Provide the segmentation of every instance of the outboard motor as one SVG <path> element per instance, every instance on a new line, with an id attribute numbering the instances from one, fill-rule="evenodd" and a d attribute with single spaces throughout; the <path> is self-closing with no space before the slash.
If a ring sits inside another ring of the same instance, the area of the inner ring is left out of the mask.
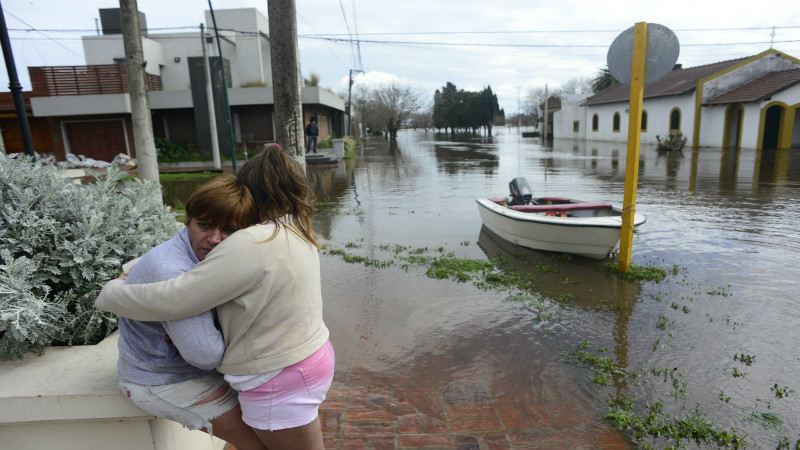
<path id="1" fill-rule="evenodd" d="M 528 182 L 525 177 L 516 177 L 509 184 L 510 196 L 507 200 L 507 206 L 520 205 L 525 205 L 530 204 L 532 197 L 532 191 Z"/>

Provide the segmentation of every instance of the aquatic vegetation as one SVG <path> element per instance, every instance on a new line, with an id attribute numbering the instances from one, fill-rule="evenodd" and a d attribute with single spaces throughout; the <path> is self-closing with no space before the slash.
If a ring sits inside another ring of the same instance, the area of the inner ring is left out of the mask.
<path id="1" fill-rule="evenodd" d="M 776 430 L 785 422 L 778 415 L 772 412 L 763 412 L 753 411 L 748 418 L 749 421 L 754 422 L 758 424 L 764 428 L 768 430 Z"/>
<path id="2" fill-rule="evenodd" d="M 746 365 L 747 366 L 751 366 L 755 360 L 756 356 L 747 355 L 743 353 L 742 354 L 738 354 L 734 355 L 733 360 L 735 361 L 739 361 Z"/>
<path id="3" fill-rule="evenodd" d="M 781 389 L 777 383 L 772 387 L 769 389 L 773 392 L 774 392 L 776 398 L 788 398 L 791 393 L 795 393 L 795 390 L 791 389 L 787 387 L 782 387 Z"/>
<path id="4" fill-rule="evenodd" d="M 631 432 L 637 445 L 644 449 L 652 449 L 650 442 L 660 439 L 675 444 L 666 446 L 667 449 L 677 449 L 685 446 L 684 441 L 693 441 L 699 446 L 703 444 L 716 446 L 728 449 L 737 449 L 744 448 L 747 444 L 746 440 L 734 429 L 727 431 L 722 430 L 706 418 L 705 414 L 697 410 L 685 416 L 675 416 L 663 411 L 663 404 L 659 402 L 647 404 L 645 412 L 638 414 L 634 411 L 634 403 L 632 399 L 624 398 L 618 401 L 611 403 L 603 417 L 608 422 L 618 429 Z"/>
<path id="5" fill-rule="evenodd" d="M 314 208 L 316 214 L 331 214 L 335 213 L 339 210 L 340 206 L 338 203 L 329 201 L 319 201 L 315 203 Z"/>
<path id="6" fill-rule="evenodd" d="M 676 265 L 668 269 L 655 264 L 646 266 L 642 266 L 631 264 L 629 271 L 626 273 L 619 273 L 617 265 L 613 263 L 608 263 L 603 266 L 606 271 L 614 273 L 623 278 L 630 281 L 652 281 L 659 283 L 670 275 L 678 275 L 682 269 Z"/>
<path id="7" fill-rule="evenodd" d="M 601 353 L 606 352 L 607 348 L 597 347 L 592 348 L 592 344 L 588 341 L 584 341 L 575 351 L 561 353 L 561 357 L 563 361 L 585 366 L 594 369 L 594 380 L 595 384 L 604 385 L 609 385 L 613 382 L 621 382 L 627 377 L 628 373 L 624 368 L 617 366 L 613 360 L 607 357 L 599 356 L 593 352 Z"/>

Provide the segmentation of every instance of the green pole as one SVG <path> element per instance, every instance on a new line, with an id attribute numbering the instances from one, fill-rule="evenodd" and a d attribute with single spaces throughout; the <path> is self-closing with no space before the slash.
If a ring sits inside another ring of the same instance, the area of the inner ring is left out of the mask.
<path id="1" fill-rule="evenodd" d="M 214 11 L 210 0 L 208 0 L 209 7 L 211 15 L 215 33 L 220 61 L 220 66 L 222 81 L 222 85 L 225 107 L 229 140 L 231 146 L 232 168 L 234 175 L 237 171 L 236 162 L 235 145 L 230 108 L 228 97 L 226 80 L 220 40 L 215 18 Z"/>

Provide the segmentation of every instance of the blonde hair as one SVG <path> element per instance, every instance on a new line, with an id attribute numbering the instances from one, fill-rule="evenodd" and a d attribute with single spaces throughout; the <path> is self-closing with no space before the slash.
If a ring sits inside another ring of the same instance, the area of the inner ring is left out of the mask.
<path id="1" fill-rule="evenodd" d="M 259 219 L 262 223 L 272 221 L 278 225 L 269 240 L 274 239 L 281 226 L 291 231 L 318 248 L 320 244 L 316 241 L 312 222 L 313 218 L 315 195 L 301 166 L 278 145 L 274 144 L 266 146 L 265 150 L 247 161 L 236 174 L 240 182 L 250 190 L 259 215 Z M 286 215 L 292 215 L 291 219 L 286 219 Z"/>
<path id="2" fill-rule="evenodd" d="M 223 226 L 236 229 L 246 228 L 258 222 L 258 213 L 256 205 L 250 192 L 235 176 L 219 176 L 204 183 L 195 189 L 186 204 L 186 215 L 185 224 L 188 225 L 192 219 L 207 221 L 212 226 Z"/>

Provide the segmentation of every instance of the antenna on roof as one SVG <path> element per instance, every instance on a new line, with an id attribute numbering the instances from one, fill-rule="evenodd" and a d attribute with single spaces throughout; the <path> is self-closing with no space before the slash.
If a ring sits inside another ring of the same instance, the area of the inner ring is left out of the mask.
<path id="1" fill-rule="evenodd" d="M 773 47 L 774 39 L 775 35 L 775 31 L 776 27 L 774 25 L 771 32 L 770 47 L 771 50 Z"/>

